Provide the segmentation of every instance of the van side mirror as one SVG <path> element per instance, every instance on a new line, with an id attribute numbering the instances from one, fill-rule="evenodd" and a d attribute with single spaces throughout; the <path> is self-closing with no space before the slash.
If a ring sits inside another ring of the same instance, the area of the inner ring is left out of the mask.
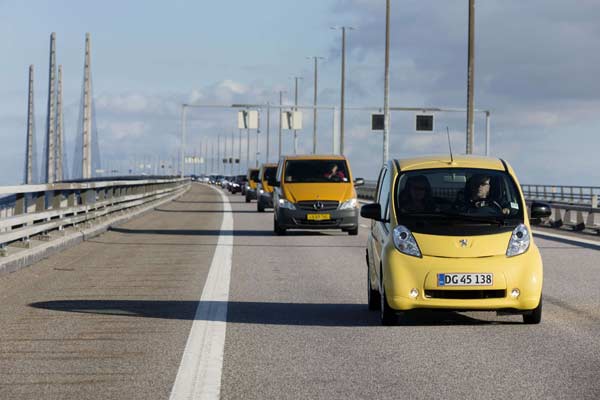
<path id="1" fill-rule="evenodd" d="M 550 205 L 546 203 L 540 202 L 534 202 L 531 204 L 531 208 L 530 219 L 533 220 L 541 220 L 539 219 L 550 217 L 552 213 Z"/>
<path id="2" fill-rule="evenodd" d="M 354 181 L 354 185 L 355 187 L 364 185 L 365 183 L 363 178 L 356 178 Z"/>
<path id="3" fill-rule="evenodd" d="M 370 203 L 372 204 L 367 204 L 362 206 L 360 212 L 361 217 L 371 219 L 377 221 L 381 221 L 381 207 L 379 203 Z"/>

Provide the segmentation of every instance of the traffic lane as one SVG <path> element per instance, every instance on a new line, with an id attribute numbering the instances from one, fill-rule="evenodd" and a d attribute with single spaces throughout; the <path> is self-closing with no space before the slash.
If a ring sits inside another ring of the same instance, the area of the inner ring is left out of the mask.
<path id="1" fill-rule="evenodd" d="M 243 213 L 235 214 L 235 229 L 263 232 L 261 236 L 235 236 L 234 250 L 222 387 L 222 398 L 461 398 L 497 398 L 498 394 L 523 398 L 597 398 L 600 392 L 596 377 L 600 371 L 597 336 L 587 336 L 568 328 L 565 313 L 551 304 L 546 307 L 543 323 L 537 326 L 522 325 L 520 316 L 497 316 L 493 313 L 476 312 L 460 313 L 442 312 L 434 313 L 422 312 L 409 316 L 401 326 L 380 327 L 377 313 L 366 311 L 366 271 L 364 252 L 368 229 L 361 228 L 358 238 L 341 233 L 291 232 L 282 237 L 272 236 L 272 213 Z M 555 296 L 570 287 L 569 280 L 550 283 L 560 265 L 544 255 L 547 273 L 545 294 Z M 233 210 L 248 211 L 257 206 L 235 202 Z M 370 222 L 361 219 L 361 225 L 369 226 Z"/>
<path id="2" fill-rule="evenodd" d="M 222 206 L 219 195 L 210 188 L 194 185 L 187 194 L 123 225 L 116 229 L 15 273 L 0 278 L 0 394 L 0 398 L 115 399 L 163 399 L 169 396 L 218 238 Z"/>

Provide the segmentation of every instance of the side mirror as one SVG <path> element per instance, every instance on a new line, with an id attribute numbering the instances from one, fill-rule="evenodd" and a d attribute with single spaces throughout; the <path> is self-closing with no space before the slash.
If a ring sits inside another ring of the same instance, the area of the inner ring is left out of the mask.
<path id="1" fill-rule="evenodd" d="M 355 187 L 359 186 L 363 186 L 365 183 L 363 178 L 356 178 L 354 181 L 354 185 Z"/>
<path id="2" fill-rule="evenodd" d="M 381 221 L 381 207 L 379 203 L 370 203 L 372 204 L 367 204 L 362 206 L 360 211 L 361 217 L 367 218 L 370 219 L 377 221 Z"/>
<path id="3" fill-rule="evenodd" d="M 530 218 L 533 219 L 538 219 L 550 217 L 552 213 L 550 205 L 546 203 L 538 202 L 533 202 L 531 205 L 531 211 Z"/>

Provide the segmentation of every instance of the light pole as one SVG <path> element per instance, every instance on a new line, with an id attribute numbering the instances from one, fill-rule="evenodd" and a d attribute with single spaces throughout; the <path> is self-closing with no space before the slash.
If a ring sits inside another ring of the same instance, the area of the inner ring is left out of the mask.
<path id="1" fill-rule="evenodd" d="M 238 173 L 241 174 L 242 170 L 241 158 L 242 152 L 242 129 L 239 129 L 239 135 L 238 154 L 238 161 L 239 159 L 238 166 Z"/>
<path id="2" fill-rule="evenodd" d="M 294 111 L 297 112 L 298 110 L 297 106 L 298 104 L 298 80 L 302 80 L 303 78 L 302 77 L 294 76 L 293 78 L 295 81 L 295 89 L 294 102 L 295 106 Z M 294 153 L 296 156 L 297 152 L 298 142 L 297 131 L 298 130 L 294 129 L 294 144 L 293 142 L 294 148 Z M 293 117 L 292 120 L 293 122 Z M 295 121 L 294 124 L 295 126 Z"/>
<path id="3" fill-rule="evenodd" d="M 386 19 L 385 42 L 385 56 L 384 79 L 384 118 L 383 141 L 383 155 L 382 157 L 384 166 L 386 164 L 389 156 L 389 125 L 390 121 L 389 110 L 389 59 L 390 37 L 390 0 L 386 0 Z"/>
<path id="4" fill-rule="evenodd" d="M 318 83 L 318 60 L 323 60 L 325 57 L 314 56 L 306 58 L 310 60 L 310 59 L 314 60 L 314 88 L 313 107 L 314 105 L 313 112 L 313 148 L 312 153 L 316 155 L 317 141 L 317 109 Z"/>
<path id="5" fill-rule="evenodd" d="M 283 94 L 288 92 L 283 91 L 279 91 L 279 107 L 280 105 L 279 112 L 279 122 L 278 143 L 278 161 L 281 157 L 282 153 L 282 120 L 281 122 L 282 116 L 282 108 Z"/>
<path id="6" fill-rule="evenodd" d="M 475 68 L 474 62 L 475 54 L 474 39 L 475 41 L 475 28 L 474 24 L 475 14 L 475 0 L 469 0 L 469 21 L 468 44 L 468 64 L 467 87 L 467 123 L 466 154 L 473 154 L 474 136 L 474 121 L 473 116 L 474 90 Z"/>
<path id="7" fill-rule="evenodd" d="M 258 158 L 259 152 L 259 144 L 260 124 L 260 110 L 258 110 L 257 117 L 257 125 L 256 138 L 256 142 L 255 146 L 256 148 L 255 167 L 258 168 L 259 162 Z"/>
<path id="8" fill-rule="evenodd" d="M 344 110 L 345 98 L 345 64 L 346 42 L 346 30 L 353 30 L 356 28 L 349 26 L 343 26 L 339 27 L 332 27 L 333 30 L 341 29 L 342 33 L 342 46 L 341 69 L 341 89 L 340 112 L 340 154 L 343 155 L 344 153 L 344 124 L 345 114 Z"/>

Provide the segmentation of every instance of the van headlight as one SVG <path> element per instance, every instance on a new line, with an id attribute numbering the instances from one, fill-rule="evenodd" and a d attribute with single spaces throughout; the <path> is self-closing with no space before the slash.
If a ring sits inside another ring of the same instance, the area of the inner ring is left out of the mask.
<path id="1" fill-rule="evenodd" d="M 393 229 L 393 241 L 396 249 L 405 254 L 417 257 L 422 257 L 422 255 L 415 239 L 410 230 L 404 226 L 400 225 Z"/>
<path id="2" fill-rule="evenodd" d="M 355 198 L 353 198 L 343 202 L 339 207 L 340 210 L 351 209 L 357 208 L 358 206 L 358 200 Z"/>
<path id="3" fill-rule="evenodd" d="M 507 256 L 510 257 L 518 255 L 525 253 L 528 249 L 530 245 L 531 237 L 528 228 L 523 224 L 519 224 L 513 231 L 508 246 L 506 253 Z"/>
<path id="4" fill-rule="evenodd" d="M 279 202 L 279 207 L 291 210 L 295 210 L 296 208 L 293 203 L 290 202 L 285 199 L 281 199 L 280 197 Z"/>

